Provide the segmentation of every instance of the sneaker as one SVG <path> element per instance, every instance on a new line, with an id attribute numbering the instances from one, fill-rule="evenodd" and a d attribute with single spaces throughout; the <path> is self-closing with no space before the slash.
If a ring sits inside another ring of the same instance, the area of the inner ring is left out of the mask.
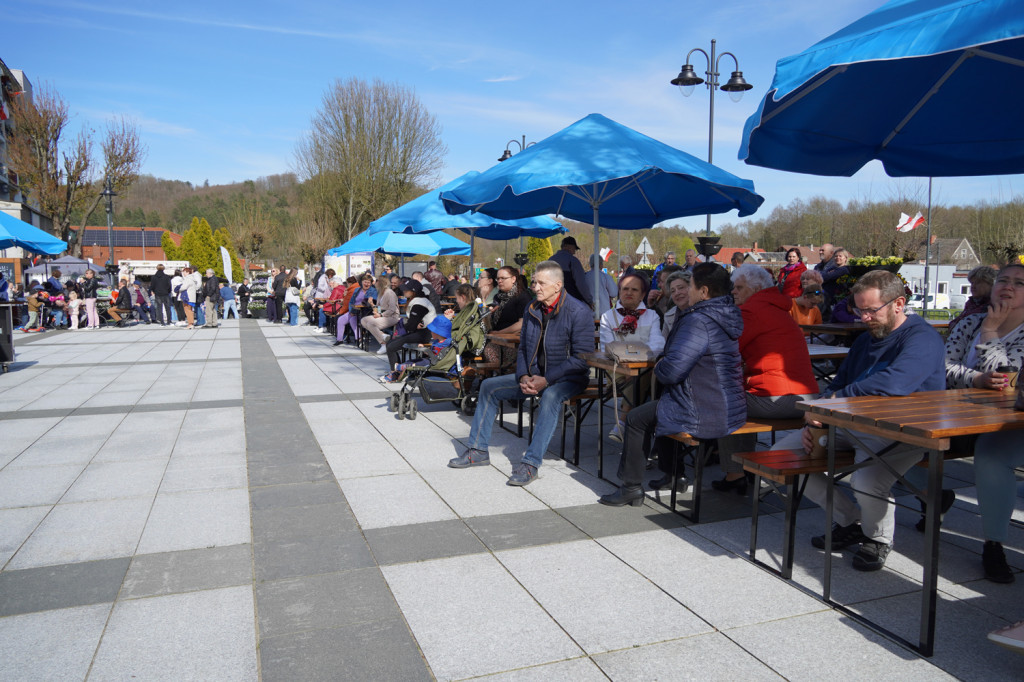
<path id="1" fill-rule="evenodd" d="M 955 491 L 948 489 L 941 490 L 940 513 L 939 521 L 940 525 L 945 515 L 955 502 L 956 498 Z M 916 530 L 923 533 L 925 530 L 927 505 L 921 501 L 922 514 L 915 526 Z"/>
<path id="2" fill-rule="evenodd" d="M 986 579 L 993 582 L 1004 584 L 1014 583 L 1015 577 L 1006 560 L 1005 554 L 1001 543 L 993 541 L 986 541 L 983 547 L 982 562 Z"/>
<path id="3" fill-rule="evenodd" d="M 524 463 L 519 463 L 513 470 L 512 474 L 507 481 L 507 485 L 512 486 L 523 486 L 527 485 L 537 478 L 537 467 Z"/>
<path id="4" fill-rule="evenodd" d="M 841 526 L 837 523 L 833 523 L 832 536 L 832 551 L 840 551 L 845 548 L 852 545 L 861 543 L 867 539 L 863 533 L 860 524 L 855 522 L 847 526 Z M 825 549 L 825 535 L 811 537 L 811 542 L 814 547 L 818 549 Z"/>
<path id="5" fill-rule="evenodd" d="M 623 438 L 622 433 L 623 427 L 621 423 L 614 426 L 610 431 L 608 435 L 609 439 L 616 442 L 621 443 L 623 442 Z"/>
<path id="6" fill-rule="evenodd" d="M 385 384 L 393 383 L 394 379 L 392 373 L 388 373 L 379 377 L 378 380 L 380 383 Z"/>
<path id="7" fill-rule="evenodd" d="M 996 643 L 1019 653 L 1024 653 L 1024 621 L 1022 621 L 1006 627 L 992 632 L 987 635 L 988 639 Z"/>
<path id="8" fill-rule="evenodd" d="M 475 466 L 484 466 L 489 464 L 489 456 L 487 452 L 478 449 L 470 448 L 465 451 L 461 456 L 451 459 L 448 463 L 448 467 L 459 469 Z"/>
<path id="9" fill-rule="evenodd" d="M 853 558 L 852 565 L 855 570 L 868 572 L 880 570 L 884 566 L 885 561 L 891 550 L 891 545 L 882 542 L 866 539 L 861 545 Z"/>
<path id="10" fill-rule="evenodd" d="M 316 330 L 316 333 L 326 333 L 326 329 L 322 327 L 318 327 Z"/>
<path id="11" fill-rule="evenodd" d="M 382 345 L 376 352 L 377 355 L 384 355 L 388 352 L 387 351 L 386 345 Z"/>

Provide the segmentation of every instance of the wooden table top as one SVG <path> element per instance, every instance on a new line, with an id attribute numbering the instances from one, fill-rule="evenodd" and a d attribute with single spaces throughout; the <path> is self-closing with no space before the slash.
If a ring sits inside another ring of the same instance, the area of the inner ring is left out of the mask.
<path id="1" fill-rule="evenodd" d="M 496 331 L 498 332 L 490 332 L 485 335 L 485 337 L 488 341 L 492 341 L 497 345 L 512 348 L 518 347 L 520 340 L 520 332 L 515 332 L 511 333 Z"/>
<path id="2" fill-rule="evenodd" d="M 626 376 L 636 376 L 645 370 L 653 368 L 657 361 L 640 361 L 615 363 L 610 356 L 603 352 L 599 351 L 592 353 L 582 353 L 579 357 L 583 359 L 591 367 L 611 372 L 613 368 L 616 373 Z"/>
<path id="3" fill-rule="evenodd" d="M 1024 429 L 1024 412 L 1014 411 L 1015 393 L 980 389 L 960 389 L 916 393 L 906 396 L 872 396 L 824 399 L 802 402 L 797 405 L 807 410 L 815 419 L 824 423 L 940 450 L 949 450 L 948 439 L 956 436 L 975 435 L 992 432 Z"/>

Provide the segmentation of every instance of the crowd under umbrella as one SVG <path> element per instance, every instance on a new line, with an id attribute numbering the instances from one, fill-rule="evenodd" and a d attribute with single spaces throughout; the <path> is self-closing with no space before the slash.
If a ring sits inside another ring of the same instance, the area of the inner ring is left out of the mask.
<path id="1" fill-rule="evenodd" d="M 479 175 L 478 171 L 470 171 L 437 189 L 423 194 L 369 224 L 368 233 L 395 232 L 411 234 L 431 233 L 449 229 L 455 229 L 470 235 L 470 267 L 472 268 L 476 237 L 498 241 L 503 241 L 525 237 L 547 238 L 567 231 L 562 225 L 548 216 L 531 217 L 514 220 L 503 220 L 480 213 L 453 215 L 446 212 L 438 194 L 448 191 Z"/>
<path id="2" fill-rule="evenodd" d="M 18 247 L 36 254 L 49 255 L 57 255 L 67 250 L 68 246 L 66 242 L 32 225 L 0 211 L 0 249 Z"/>
<path id="3" fill-rule="evenodd" d="M 738 157 L 748 164 L 794 172 L 828 176 L 851 176 L 871 160 L 879 160 L 890 177 L 928 177 L 928 242 L 931 229 L 931 178 L 1024 173 L 1024 137 L 1021 133 L 1021 111 L 1024 107 L 1024 0 L 893 0 L 802 52 L 779 60 L 771 87 L 755 113 L 747 120 Z M 929 252 L 926 248 L 926 290 Z"/>
<path id="4" fill-rule="evenodd" d="M 598 114 L 590 115 L 440 195 L 449 213 L 480 212 L 503 219 L 515 219 L 541 215 L 558 215 L 593 224 L 595 253 L 599 253 L 600 227 L 643 230 L 668 219 L 737 210 L 740 217 L 753 214 L 765 199 L 755 192 L 753 183 Z M 599 297 L 600 279 L 595 277 L 595 302 Z"/>
<path id="5" fill-rule="evenodd" d="M 374 234 L 364 231 L 344 244 L 328 250 L 326 256 L 340 256 L 358 253 L 380 253 L 402 257 L 403 261 L 406 256 L 425 255 L 433 256 L 442 255 L 470 255 L 470 246 L 464 242 L 443 232 L 420 234 L 411 234 L 392 232 L 381 232 Z"/>

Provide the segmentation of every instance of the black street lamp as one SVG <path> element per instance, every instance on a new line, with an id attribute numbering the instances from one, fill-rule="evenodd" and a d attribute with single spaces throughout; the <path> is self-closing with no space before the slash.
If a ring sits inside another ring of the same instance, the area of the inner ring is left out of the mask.
<path id="1" fill-rule="evenodd" d="M 708 163 L 712 163 L 713 159 L 714 104 L 715 90 L 720 89 L 728 93 L 733 101 L 739 102 L 745 91 L 752 89 L 752 85 L 746 82 L 738 66 L 738 60 L 730 51 L 716 55 L 716 40 L 712 38 L 710 55 L 701 48 L 696 48 L 689 51 L 679 74 L 670 82 L 674 85 L 679 86 L 681 94 L 686 97 L 691 95 L 695 86 L 704 83 L 710 92 L 709 130 Z M 736 68 L 725 85 L 719 85 L 719 61 L 726 55 L 732 58 Z M 690 57 L 695 52 L 699 52 L 705 56 L 708 66 L 705 79 L 697 75 L 690 62 Z M 707 214 L 706 235 L 711 233 L 711 215 Z"/>
<path id="2" fill-rule="evenodd" d="M 110 278 L 111 286 L 114 286 L 114 275 L 117 271 L 117 267 L 114 261 L 113 248 L 113 197 L 117 196 L 117 193 L 113 191 L 110 179 L 108 175 L 105 180 L 105 186 L 101 196 L 105 197 L 108 234 L 108 261 L 106 265 L 106 271 Z"/>
<path id="3" fill-rule="evenodd" d="M 522 135 L 520 140 L 513 139 L 508 142 L 502 154 L 497 160 L 503 162 L 511 158 L 513 154 L 510 150 L 510 146 L 514 144 L 518 146 L 520 152 L 524 150 L 528 147 L 537 143 L 535 142 L 526 143 L 526 136 Z M 515 262 L 519 263 L 521 268 L 528 260 L 524 248 L 524 241 L 521 235 L 519 246 L 520 253 L 515 255 Z M 507 259 L 507 249 L 506 251 L 506 261 Z M 507 240 L 506 242 L 506 250 L 507 248 Z"/>

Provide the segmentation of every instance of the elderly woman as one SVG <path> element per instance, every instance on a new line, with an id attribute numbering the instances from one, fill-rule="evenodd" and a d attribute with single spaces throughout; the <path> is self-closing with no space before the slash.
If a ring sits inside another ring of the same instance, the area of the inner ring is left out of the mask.
<path id="1" fill-rule="evenodd" d="M 383 355 L 386 351 L 386 344 L 389 337 L 383 330 L 394 326 L 399 321 L 398 294 L 391 288 L 389 278 L 383 275 L 377 278 L 375 287 L 378 293 L 371 315 L 362 318 L 360 325 L 374 337 L 380 345 L 377 354 Z"/>
<path id="2" fill-rule="evenodd" d="M 801 276 L 806 269 L 806 265 L 802 261 L 802 256 L 800 251 L 797 247 L 793 247 L 786 251 L 786 259 L 787 263 L 779 272 L 777 283 L 781 292 L 791 298 L 795 298 L 801 295 L 802 289 L 800 280 Z"/>
<path id="3" fill-rule="evenodd" d="M 648 347 L 655 358 L 662 353 L 665 343 L 665 338 L 662 331 L 662 318 L 657 310 L 647 308 L 644 301 L 647 290 L 647 281 L 639 274 L 623 276 L 618 283 L 618 305 L 603 314 L 600 319 L 599 344 L 602 351 L 607 350 L 608 343 L 619 342 L 638 344 Z M 609 434 L 609 438 L 622 443 L 622 424 L 618 421 Z M 633 384 L 633 378 L 617 381 L 617 388 L 621 392 Z M 645 381 L 640 384 L 641 393 L 646 394 L 650 382 L 648 374 L 644 376 Z M 623 419 L 631 407 L 624 401 L 620 410 Z"/>
<path id="4" fill-rule="evenodd" d="M 963 310 L 957 317 L 949 322 L 948 333 L 952 332 L 959 323 L 968 316 L 986 312 L 990 301 L 990 296 L 996 275 L 996 270 L 986 265 L 980 265 L 969 272 L 968 278 L 971 288 L 971 295 L 967 301 Z"/>
<path id="5" fill-rule="evenodd" d="M 721 438 L 745 424 L 746 416 L 738 341 L 743 325 L 740 311 L 734 306 L 731 295 L 732 285 L 727 271 L 715 263 L 702 263 L 693 267 L 689 293 L 690 307 L 682 314 L 667 340 L 664 354 L 653 369 L 658 381 L 666 389 L 660 400 L 646 403 L 632 410 L 626 420 L 622 455 L 618 472 L 622 484 L 617 491 L 599 498 L 601 503 L 612 506 L 642 505 L 644 497 L 642 484 L 647 458 L 646 440 L 653 434 L 662 472 L 671 471 L 671 457 L 674 452 L 673 444 L 663 436 L 684 432 L 701 439 Z"/>
<path id="6" fill-rule="evenodd" d="M 657 271 L 655 282 L 652 282 L 652 287 L 656 282 L 657 286 L 649 291 L 646 299 L 648 307 L 658 309 L 663 316 L 669 312 L 673 307 L 673 303 L 668 293 L 667 285 L 668 277 L 675 273 L 685 271 L 682 266 L 672 263 L 662 267 Z"/>
<path id="7" fill-rule="evenodd" d="M 662 327 L 663 335 L 667 338 L 674 326 L 676 321 L 689 306 L 689 290 L 691 279 L 690 271 L 681 270 L 671 273 L 666 279 L 666 289 L 669 293 L 670 299 L 674 305 L 665 313 Z"/>
<path id="8" fill-rule="evenodd" d="M 359 326 L 360 318 L 364 316 L 364 307 L 368 308 L 377 297 L 378 292 L 374 285 L 373 276 L 369 273 L 364 273 L 359 280 L 359 287 L 352 296 L 349 303 L 348 311 L 339 317 L 337 321 L 337 329 L 335 346 L 340 345 L 344 342 L 346 330 L 350 330 L 354 343 L 359 341 Z"/>
<path id="9" fill-rule="evenodd" d="M 1003 267 L 997 274 L 991 292 L 991 301 L 985 313 L 972 315 L 964 319 L 949 336 L 945 347 L 947 388 L 962 388 L 1005 389 L 1011 377 L 1004 369 L 1010 367 L 1019 372 L 1024 366 L 1024 266 L 1015 264 Z M 1007 563 L 1002 545 L 1007 539 L 1009 523 L 1015 505 L 1017 484 L 1015 469 L 1024 465 L 1024 450 L 1019 432 L 1005 431 L 979 435 L 974 450 L 975 479 L 985 541 L 982 556 L 985 577 L 992 582 L 1009 583 L 1014 581 L 1014 575 Z"/>
<path id="10" fill-rule="evenodd" d="M 832 306 L 836 297 L 842 293 L 838 280 L 844 276 L 850 274 L 850 270 L 848 263 L 850 256 L 849 252 L 844 248 L 836 248 L 832 258 L 835 266 L 823 272 L 822 288 L 825 294 L 826 306 Z"/>
<path id="11" fill-rule="evenodd" d="M 739 340 L 739 349 L 743 364 L 743 376 L 748 417 L 775 418 L 800 418 L 804 413 L 796 407 L 796 402 L 816 398 L 819 391 L 803 334 L 790 314 L 791 300 L 774 286 L 771 275 L 761 267 L 753 264 L 745 264 L 732 273 L 733 295 L 743 318 L 743 330 Z M 720 461 L 726 477 L 711 484 L 717 490 L 746 494 L 747 480 L 740 465 L 732 460 L 732 453 L 754 450 L 756 443 L 756 434 L 730 436 L 719 439 Z"/>
<path id="12" fill-rule="evenodd" d="M 799 297 L 792 299 L 791 315 L 798 325 L 807 324 L 822 324 L 822 317 L 819 305 L 824 301 L 822 287 L 823 275 L 817 270 L 806 270 L 801 276 L 802 293 Z M 805 333 L 806 337 L 810 333 Z"/>

